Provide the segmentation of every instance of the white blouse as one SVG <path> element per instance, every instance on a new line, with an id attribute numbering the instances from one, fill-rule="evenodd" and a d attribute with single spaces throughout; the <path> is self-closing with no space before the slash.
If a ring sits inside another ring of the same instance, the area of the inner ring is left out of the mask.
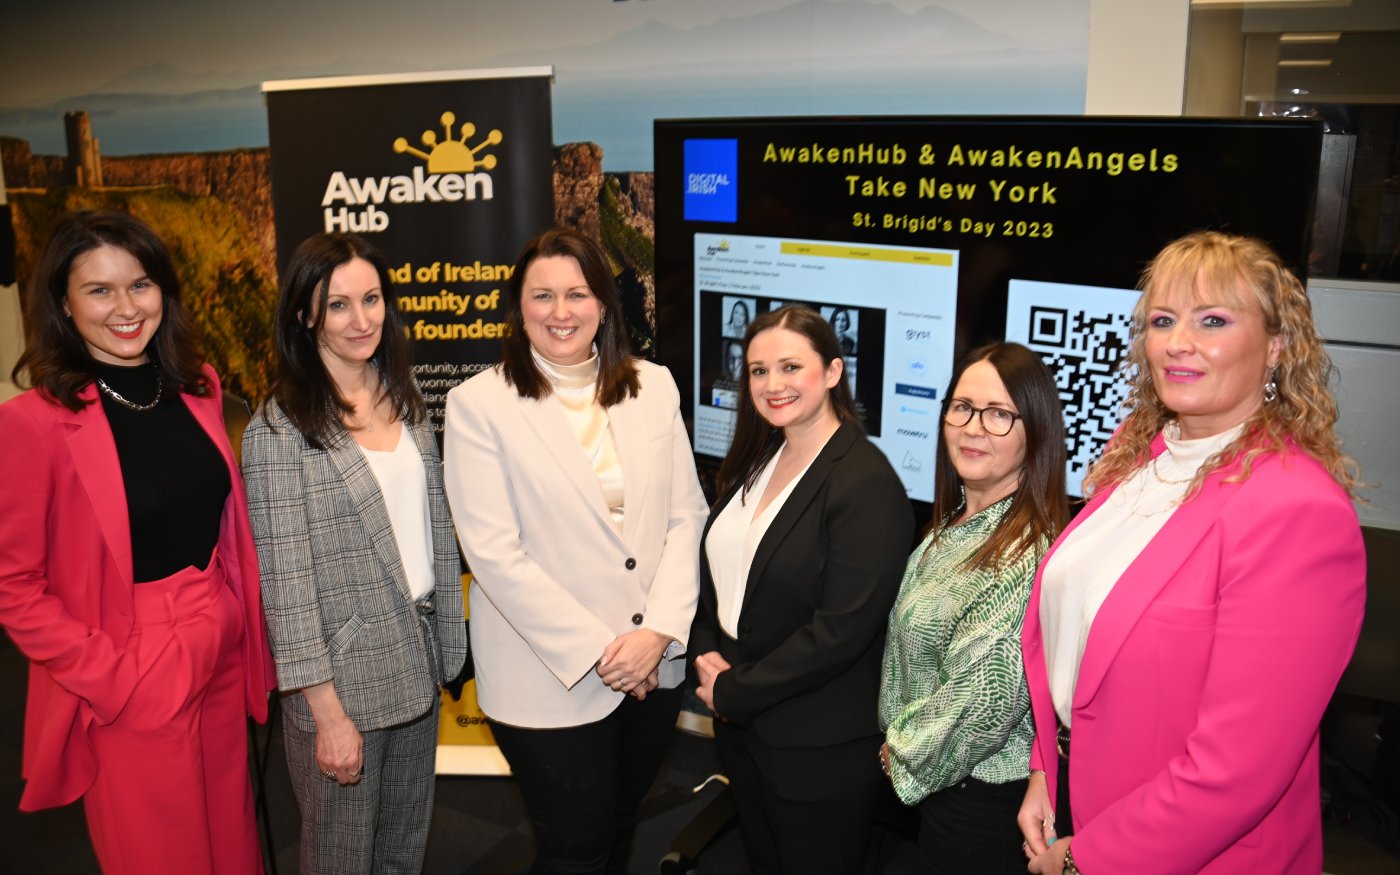
<path id="1" fill-rule="evenodd" d="M 785 442 L 769 461 L 745 499 L 742 491 L 736 494 L 723 509 L 710 528 L 705 541 L 705 550 L 716 591 L 718 620 L 722 630 L 732 638 L 738 638 L 738 622 L 755 553 L 770 525 L 794 489 L 809 469 L 813 458 L 758 515 L 754 512 L 770 481 L 786 445 Z"/>
<path id="2" fill-rule="evenodd" d="M 401 561 L 413 599 L 417 600 L 434 591 L 432 528 L 424 462 L 406 424 L 401 424 L 398 443 L 392 451 L 379 451 L 360 447 L 379 486 L 388 514 Z"/>
<path id="3" fill-rule="evenodd" d="M 1107 500 L 1065 538 L 1046 564 L 1043 574 L 1039 609 L 1049 682 L 1055 710 L 1062 725 L 1069 728 L 1074 690 L 1094 618 L 1122 575 L 1170 519 L 1199 468 L 1206 460 L 1236 439 L 1244 425 L 1210 437 L 1180 441 L 1174 422 L 1164 429 L 1165 451 L 1117 487 Z"/>

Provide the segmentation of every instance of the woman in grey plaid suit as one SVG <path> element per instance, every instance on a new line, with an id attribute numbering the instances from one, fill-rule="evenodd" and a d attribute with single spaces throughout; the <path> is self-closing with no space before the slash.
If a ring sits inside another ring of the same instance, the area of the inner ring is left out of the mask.
<path id="1" fill-rule="evenodd" d="M 409 354 L 384 260 L 366 241 L 353 235 L 329 234 L 310 238 L 297 249 L 285 271 L 277 321 L 278 369 L 273 397 L 259 410 L 244 436 L 243 463 L 268 623 L 284 707 L 283 727 L 289 772 L 302 816 L 300 857 L 302 873 L 419 872 L 432 809 L 439 685 L 457 674 L 467 655 L 460 574 L 435 442 L 426 422 L 424 404 L 411 378 Z"/>

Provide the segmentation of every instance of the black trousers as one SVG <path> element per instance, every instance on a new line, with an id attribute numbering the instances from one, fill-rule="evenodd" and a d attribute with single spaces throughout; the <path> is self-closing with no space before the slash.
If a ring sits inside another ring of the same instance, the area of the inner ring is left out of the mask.
<path id="1" fill-rule="evenodd" d="M 628 697 L 604 720 L 580 726 L 555 729 L 533 729 L 492 724 L 492 732 L 520 787 L 535 837 L 536 854 L 533 875 L 581 875 L 585 873 L 626 873 L 638 806 L 654 782 L 671 739 L 682 697 L 681 689 L 655 690 L 643 701 Z"/>
<path id="2" fill-rule="evenodd" d="M 1057 837 L 1067 837 L 1073 834 L 1073 827 L 1070 794 L 1069 769 L 1069 756 L 1061 755 L 1057 765 L 1058 769 L 1056 810 L 1055 814 Z"/>
<path id="3" fill-rule="evenodd" d="M 717 751 L 731 787 L 753 872 L 759 875 L 815 875 L 864 872 L 871 863 L 870 842 L 875 806 L 888 779 L 882 775 L 877 757 L 882 738 L 878 735 L 832 746 L 804 748 L 773 748 L 762 741 L 754 732 L 716 722 Z"/>
<path id="4" fill-rule="evenodd" d="M 921 822 L 918 844 L 921 858 L 927 871 L 941 875 L 984 875 L 1020 875 L 1026 871 L 1027 860 L 1021 848 L 1023 839 L 1016 818 L 1024 798 L 1028 782 L 1024 779 L 1001 784 L 990 784 L 970 777 L 958 783 L 930 795 L 919 803 Z"/>

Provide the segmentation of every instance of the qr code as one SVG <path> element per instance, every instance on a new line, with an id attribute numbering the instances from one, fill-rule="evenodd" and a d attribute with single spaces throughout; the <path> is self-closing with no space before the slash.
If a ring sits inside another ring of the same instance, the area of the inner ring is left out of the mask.
<path id="1" fill-rule="evenodd" d="M 1128 353 L 1131 313 L 1139 293 L 1135 291 L 1025 282 L 1013 284 L 1008 303 L 1007 339 L 1023 343 L 1040 354 L 1054 376 L 1064 414 L 1068 455 L 1067 486 L 1071 494 L 1082 494 L 1081 482 L 1089 467 L 1101 456 L 1107 441 L 1121 421 L 1128 388 L 1123 366 Z"/>

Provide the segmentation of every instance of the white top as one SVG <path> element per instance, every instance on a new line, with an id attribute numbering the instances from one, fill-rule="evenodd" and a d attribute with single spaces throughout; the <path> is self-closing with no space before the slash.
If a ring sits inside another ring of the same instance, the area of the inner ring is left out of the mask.
<path id="1" fill-rule="evenodd" d="M 1047 562 L 1043 571 L 1039 610 L 1051 695 L 1061 725 L 1070 728 L 1073 695 L 1093 620 L 1121 576 L 1170 519 L 1202 463 L 1236 439 L 1243 425 L 1214 436 L 1193 440 L 1179 440 L 1174 422 L 1163 430 L 1167 450 L 1120 485 L 1097 510 L 1067 536 Z"/>
<path id="2" fill-rule="evenodd" d="M 609 509 L 610 525 L 619 536 L 623 533 L 624 511 L 624 482 L 622 465 L 618 457 L 607 411 L 596 398 L 599 361 L 596 353 L 586 361 L 576 365 L 561 365 L 545 359 L 531 347 L 534 360 L 553 387 L 553 395 L 562 405 L 567 419 L 585 455 L 590 461 Z"/>
<path id="3" fill-rule="evenodd" d="M 731 499 L 710 527 L 704 545 L 716 591 L 718 620 L 722 630 L 732 638 L 738 638 L 737 629 L 753 559 L 757 549 L 773 520 L 811 465 L 811 460 L 757 516 L 754 512 L 771 479 L 779 459 L 786 447 L 785 442 L 768 462 L 745 501 L 742 490 Z"/>
<path id="4" fill-rule="evenodd" d="M 392 451 L 378 451 L 360 447 L 379 486 L 387 511 L 412 598 L 417 601 L 434 590 L 433 551 L 431 520 L 424 463 L 406 424 L 401 423 L 398 443 Z"/>

